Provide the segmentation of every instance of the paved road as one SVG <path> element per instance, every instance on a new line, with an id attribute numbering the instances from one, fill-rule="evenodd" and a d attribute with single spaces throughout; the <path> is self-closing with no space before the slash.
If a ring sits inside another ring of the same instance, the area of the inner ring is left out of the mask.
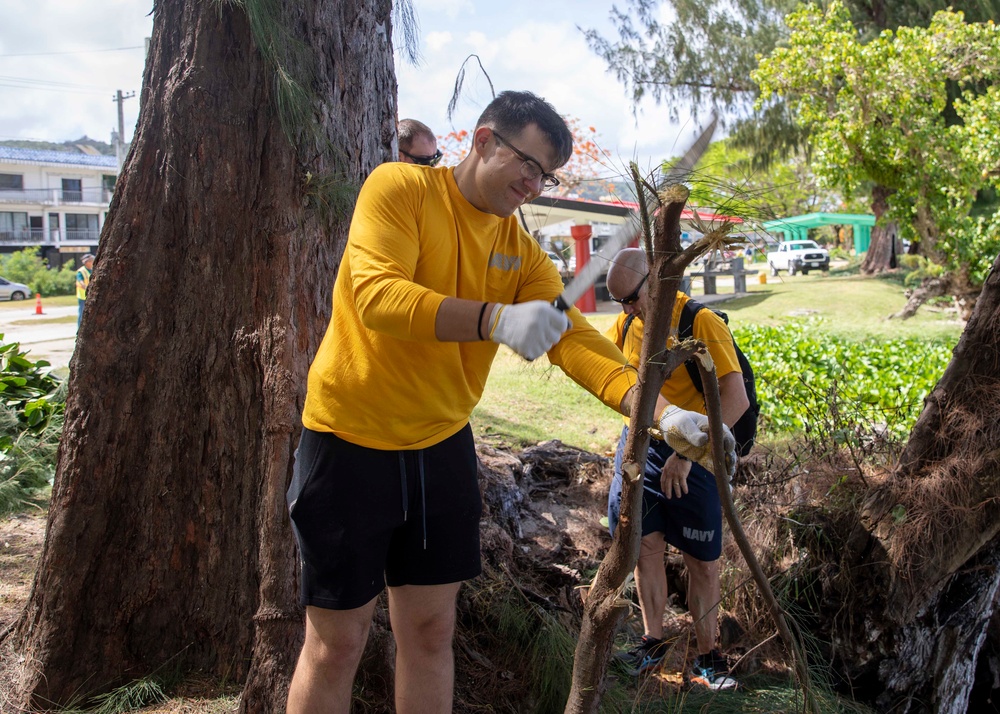
<path id="1" fill-rule="evenodd" d="M 19 305 L 0 307 L 0 334 L 4 334 L 4 343 L 19 342 L 23 350 L 29 353 L 30 358 L 48 360 L 54 368 L 67 367 L 75 346 L 76 330 L 77 326 L 75 320 L 55 323 L 55 319 L 77 316 L 77 306 L 48 307 L 43 305 L 43 315 L 35 315 L 35 301 L 25 301 Z"/>
<path id="2" fill-rule="evenodd" d="M 31 358 L 48 360 L 55 369 L 68 367 L 75 345 L 77 325 L 75 321 L 54 322 L 59 318 L 76 317 L 77 306 L 43 306 L 43 315 L 36 315 L 34 301 L 25 301 L 18 305 L 3 305 L 0 309 L 0 332 L 5 343 L 18 342 Z M 709 296 L 695 295 L 695 299 L 705 303 L 716 302 L 736 297 L 732 292 Z M 609 312 L 616 313 L 622 308 L 614 302 L 598 302 L 597 313 Z"/>

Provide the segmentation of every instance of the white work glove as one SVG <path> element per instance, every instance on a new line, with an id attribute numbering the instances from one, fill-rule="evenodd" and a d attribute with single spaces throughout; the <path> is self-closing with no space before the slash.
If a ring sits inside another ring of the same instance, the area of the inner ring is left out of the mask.
<path id="1" fill-rule="evenodd" d="M 527 360 L 533 360 L 545 353 L 555 345 L 571 324 L 566 314 L 548 303 L 540 300 L 523 303 L 495 306 L 490 322 L 493 327 L 490 334 L 490 340 L 508 346 Z"/>
<path id="2" fill-rule="evenodd" d="M 709 471 L 715 473 L 711 444 L 709 440 L 709 424 L 707 416 L 697 412 L 684 410 L 674 405 L 669 405 L 662 414 L 659 420 L 659 428 L 669 446 L 682 456 L 698 463 Z M 727 426 L 723 423 L 723 447 L 726 454 L 726 472 L 730 480 L 735 473 L 737 460 L 735 439 Z"/>

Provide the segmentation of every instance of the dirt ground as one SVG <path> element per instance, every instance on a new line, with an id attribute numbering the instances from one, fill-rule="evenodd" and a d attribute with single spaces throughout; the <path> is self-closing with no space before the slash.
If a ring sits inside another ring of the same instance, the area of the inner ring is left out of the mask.
<path id="1" fill-rule="evenodd" d="M 557 442 L 547 442 L 518 453 L 480 447 L 481 464 L 499 478 L 483 481 L 487 491 L 496 483 L 492 501 L 486 492 L 483 497 L 493 504 L 493 517 L 512 537 L 509 543 L 539 579 L 561 582 L 553 599 L 563 610 L 581 612 L 581 585 L 593 573 L 611 542 L 603 523 L 610 472 L 607 458 L 563 446 Z M 27 601 L 44 540 L 45 513 L 31 513 L 0 520 L 0 633 L 12 624 Z M 664 621 L 666 638 L 672 643 L 663 670 L 643 680 L 637 698 L 659 697 L 685 689 L 682 675 L 693 656 L 693 625 L 684 605 L 683 565 L 679 553 L 674 553 L 666 562 L 672 595 Z M 239 687 L 222 685 L 208 677 L 189 676 L 180 686 L 171 689 L 171 700 L 139 710 L 147 714 L 208 713 L 234 712 L 238 707 Z M 741 661 L 740 670 L 746 673 L 768 669 L 759 652 L 744 659 L 750 650 L 744 629 L 725 611 L 720 618 L 720 643 L 733 662 Z M 0 645 L 0 712 L 20 712 L 12 700 L 22 660 L 8 637 Z M 739 581 L 746 581 L 740 564 L 734 567 L 738 555 L 729 541 L 723 551 L 724 571 L 737 572 Z M 639 639 L 642 619 L 636 614 L 628 619 L 621 640 Z M 489 558 L 489 545 L 484 541 L 484 557 Z"/>
<path id="2" fill-rule="evenodd" d="M 44 539 L 45 525 L 45 513 L 35 512 L 0 520 L 0 631 L 4 631 L 15 618 L 27 600 Z"/>
<path id="3" fill-rule="evenodd" d="M 28 598 L 44 539 L 46 520 L 45 513 L 33 512 L 0 520 L 0 633 L 5 633 L 13 624 Z M 6 636 L 0 644 L 0 712 L 17 712 L 12 696 L 23 659 L 13 648 L 10 638 Z"/>
<path id="4" fill-rule="evenodd" d="M 28 599 L 43 545 L 46 525 L 46 513 L 32 512 L 0 519 L 0 634 L 12 626 Z M 221 686 L 217 680 L 205 677 L 191 676 L 173 692 L 175 696 L 162 704 L 141 709 L 144 714 L 218 714 L 237 711 L 239 688 Z M 7 637 L 0 644 L 0 713 L 13 714 L 20 711 L 13 698 L 24 657 L 13 648 L 11 638 Z"/>

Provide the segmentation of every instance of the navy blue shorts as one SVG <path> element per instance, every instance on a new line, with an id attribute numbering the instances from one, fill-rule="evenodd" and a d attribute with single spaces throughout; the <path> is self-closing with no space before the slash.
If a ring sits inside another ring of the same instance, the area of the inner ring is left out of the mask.
<path id="1" fill-rule="evenodd" d="M 478 463 L 471 427 L 467 427 L 445 441 L 422 450 L 383 451 L 355 445 L 332 434 L 303 429 L 286 498 L 299 551 L 301 568 L 301 603 L 339 611 L 364 606 L 387 586 L 448 584 L 470 579 L 481 573 L 479 528 L 482 506 L 477 474 Z"/>
<path id="2" fill-rule="evenodd" d="M 663 533 L 666 542 L 698 560 L 710 562 L 720 558 L 722 545 L 722 519 L 721 504 L 714 476 L 694 461 L 687 480 L 688 494 L 666 500 L 660 487 L 660 477 L 664 462 L 674 452 L 665 442 L 651 439 L 643 480 L 642 521 L 642 536 L 657 532 Z M 621 473 L 624 448 L 628 431 L 626 426 L 622 432 L 615 456 L 614 475 L 609 494 L 608 505 L 609 527 L 613 536 L 619 518 L 622 483 Z"/>

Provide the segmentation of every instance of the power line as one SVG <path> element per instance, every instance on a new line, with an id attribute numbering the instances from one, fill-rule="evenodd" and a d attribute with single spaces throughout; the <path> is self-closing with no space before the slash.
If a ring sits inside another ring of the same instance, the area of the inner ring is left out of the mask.
<path id="1" fill-rule="evenodd" d="M 113 52 L 140 49 L 144 49 L 144 46 L 131 46 L 125 47 L 104 49 L 84 50 L 57 52 L 22 53 L 16 54 L 0 54 L 0 58 L 17 57 L 40 56 L 70 55 L 94 53 Z"/>
<path id="2" fill-rule="evenodd" d="M 88 94 L 98 95 L 99 94 L 105 94 L 108 90 L 86 89 L 79 89 L 55 87 L 37 86 L 27 86 L 23 84 L 6 84 L 0 81 L 0 88 L 14 88 L 22 90 L 41 91 L 49 91 L 65 93 Z"/>
<path id="3" fill-rule="evenodd" d="M 89 85 L 38 79 L 30 78 L 16 77 L 0 75 L 0 81 L 21 83 L 27 85 L 42 85 L 55 87 L 76 88 L 83 88 L 98 89 L 103 92 L 107 90 L 98 85 Z"/>

